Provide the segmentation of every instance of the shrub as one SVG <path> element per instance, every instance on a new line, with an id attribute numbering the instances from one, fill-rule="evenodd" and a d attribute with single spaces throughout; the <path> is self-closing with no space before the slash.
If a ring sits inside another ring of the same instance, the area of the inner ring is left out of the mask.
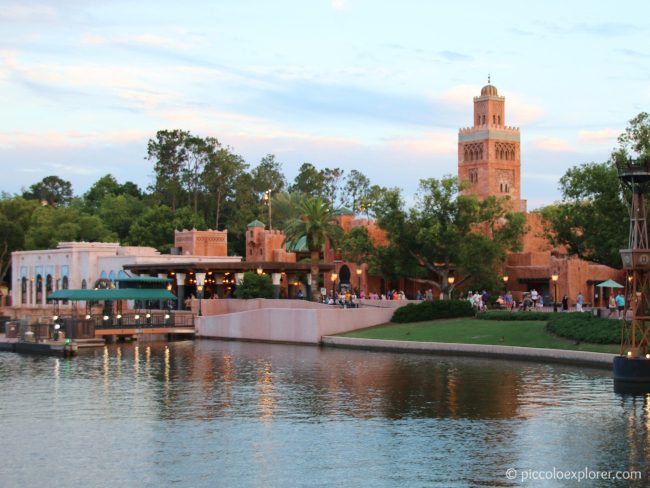
<path id="1" fill-rule="evenodd" d="M 549 314 L 547 326 L 547 330 L 559 336 L 578 341 L 583 342 L 602 344 L 616 344 L 620 343 L 621 326 L 621 321 L 594 317 L 592 314 L 575 312 L 576 313 L 569 313 Z"/>
<path id="2" fill-rule="evenodd" d="M 242 283 L 238 285 L 233 297 L 242 299 L 261 298 L 273 298 L 274 294 L 274 287 L 270 276 L 265 274 L 259 275 L 253 272 L 245 272 Z"/>
<path id="3" fill-rule="evenodd" d="M 477 314 L 476 318 L 483 320 L 515 321 L 529 320 L 548 321 L 551 314 L 543 312 L 529 312 L 517 311 L 513 312 L 505 311 L 485 311 Z"/>
<path id="4" fill-rule="evenodd" d="M 474 316 L 474 310 L 471 304 L 465 300 L 437 300 L 435 301 L 425 301 L 418 304 L 410 304 L 399 308 L 395 311 L 391 320 L 392 322 L 401 323 L 416 322 L 448 318 L 467 317 Z"/>

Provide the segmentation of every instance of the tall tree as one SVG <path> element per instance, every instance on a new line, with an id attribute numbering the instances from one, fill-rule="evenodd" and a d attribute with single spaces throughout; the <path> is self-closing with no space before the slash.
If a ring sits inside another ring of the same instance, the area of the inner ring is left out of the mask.
<path id="1" fill-rule="evenodd" d="M 65 206 L 71 202 L 73 195 L 72 186 L 70 182 L 62 179 L 60 177 L 52 175 L 44 178 L 39 182 L 30 186 L 30 190 L 23 193 L 23 197 L 27 199 L 34 199 L 38 200 L 42 203 L 52 206 Z"/>
<path id="2" fill-rule="evenodd" d="M 375 249 L 372 241 L 365 226 L 352 227 L 348 233 L 343 236 L 340 245 L 343 259 L 357 264 L 368 263 L 375 250 Z"/>
<path id="3" fill-rule="evenodd" d="M 195 136 L 189 136 L 184 141 L 185 155 L 185 164 L 182 170 L 182 175 L 181 179 L 188 196 L 188 204 L 193 205 L 194 213 L 198 213 L 198 198 L 204 181 L 203 174 L 206 166 L 214 153 L 221 146 L 216 138 L 202 138 Z"/>
<path id="4" fill-rule="evenodd" d="M 294 193 L 298 193 L 311 198 L 323 197 L 325 193 L 325 178 L 322 172 L 318 170 L 310 163 L 303 163 L 300 168 L 298 174 L 294 180 L 293 184 L 289 188 L 289 192 Z"/>
<path id="5" fill-rule="evenodd" d="M 173 212 L 171 208 L 165 205 L 150 206 L 131 226 L 129 236 L 129 242 L 135 245 L 154 247 L 164 253 L 169 253 L 173 243 L 174 229 L 190 229 L 195 228 L 201 230 L 206 228 L 204 220 L 189 207 L 182 207 Z"/>
<path id="6" fill-rule="evenodd" d="M 27 200 L 21 197 L 9 197 L 3 195 L 0 199 L 0 283 L 4 280 L 11 266 L 11 253 L 14 251 L 23 250 L 25 245 L 25 234 L 28 229 L 32 215 L 39 206 L 38 202 L 34 200 Z"/>
<path id="7" fill-rule="evenodd" d="M 323 190 L 323 197 L 332 203 L 332 205 L 336 205 L 339 198 L 339 193 L 342 177 L 343 179 L 344 170 L 337 168 L 329 169 L 331 168 L 326 168 L 320 172 L 322 173 L 324 185 Z"/>
<path id="8" fill-rule="evenodd" d="M 182 179 L 187 157 L 186 140 L 191 137 L 189 132 L 177 129 L 175 130 L 162 130 L 157 132 L 155 138 L 148 141 L 147 150 L 147 159 L 155 161 L 154 168 L 156 180 L 153 189 L 163 203 L 169 203 L 173 212 L 175 212 L 183 190 Z"/>
<path id="9" fill-rule="evenodd" d="M 283 173 L 281 163 L 276 160 L 274 154 L 268 154 L 262 158 L 258 166 L 253 169 L 251 173 L 253 180 L 253 189 L 261 197 L 263 193 L 270 189 L 273 195 L 283 192 L 287 184 L 286 179 Z"/>
<path id="10" fill-rule="evenodd" d="M 307 238 L 306 243 L 311 255 L 311 293 L 312 299 L 316 297 L 318 286 L 318 277 L 320 254 L 327 242 L 335 246 L 342 236 L 342 231 L 335 219 L 334 213 L 330 204 L 321 198 L 304 198 L 299 207 L 300 217 L 292 220 L 285 227 L 286 241 L 296 242 L 303 237 Z"/>
<path id="11" fill-rule="evenodd" d="M 202 182 L 208 193 L 214 206 L 214 215 L 215 229 L 218 229 L 221 223 L 221 214 L 225 201 L 235 195 L 235 184 L 237 180 L 247 169 L 247 165 L 242 157 L 232 152 L 230 148 L 222 148 L 216 139 L 208 138 L 208 160 L 202 175 Z"/>
<path id="12" fill-rule="evenodd" d="M 370 181 L 364 174 L 354 168 L 347 176 L 346 179 L 342 201 L 343 205 L 351 209 L 355 214 L 361 211 L 363 201 L 368 199 L 370 190 Z"/>
<path id="13" fill-rule="evenodd" d="M 83 196 L 86 209 L 91 211 L 95 211 L 100 208 L 104 199 L 110 196 L 128 195 L 141 199 L 143 194 L 135 183 L 128 181 L 121 185 L 110 173 L 97 180 Z"/>

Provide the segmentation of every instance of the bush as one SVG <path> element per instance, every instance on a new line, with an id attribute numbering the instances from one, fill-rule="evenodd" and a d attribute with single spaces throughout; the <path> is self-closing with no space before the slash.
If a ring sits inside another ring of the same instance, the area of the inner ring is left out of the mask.
<path id="1" fill-rule="evenodd" d="M 569 313 L 549 314 L 547 328 L 548 331 L 562 337 L 582 342 L 601 344 L 616 344 L 620 343 L 621 331 L 621 322 L 617 320 L 611 320 L 600 318 L 596 318 L 592 314 L 575 312 L 576 313 Z"/>
<path id="2" fill-rule="evenodd" d="M 253 272 L 245 272 L 243 282 L 238 285 L 233 297 L 241 299 L 262 298 L 273 298 L 275 290 L 270 276 L 266 274 L 259 275 Z"/>
<path id="3" fill-rule="evenodd" d="M 466 317 L 474 316 L 475 312 L 471 304 L 465 300 L 438 300 L 436 301 L 425 301 L 418 304 L 409 304 L 403 307 L 398 308 L 394 313 L 391 321 L 397 323 L 403 323 L 424 321 L 449 318 Z"/>
<path id="4" fill-rule="evenodd" d="M 529 320 L 548 321 L 551 314 L 543 312 L 522 312 L 517 311 L 513 312 L 503 311 L 485 311 L 477 314 L 476 318 L 483 320 L 515 321 Z"/>

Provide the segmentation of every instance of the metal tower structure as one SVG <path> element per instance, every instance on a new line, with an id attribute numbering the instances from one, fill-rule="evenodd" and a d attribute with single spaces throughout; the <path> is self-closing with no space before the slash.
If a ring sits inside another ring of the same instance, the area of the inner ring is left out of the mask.
<path id="1" fill-rule="evenodd" d="M 628 275 L 626 282 L 626 304 L 621 331 L 621 353 L 614 360 L 614 379 L 621 381 L 625 381 L 650 383 L 650 248 L 648 244 L 647 213 L 644 195 L 650 192 L 650 158 L 617 162 L 617 166 L 619 177 L 624 188 L 630 192 L 631 196 L 629 213 L 630 221 L 628 248 L 620 250 L 623 266 Z M 627 319 L 631 310 L 631 320 Z"/>

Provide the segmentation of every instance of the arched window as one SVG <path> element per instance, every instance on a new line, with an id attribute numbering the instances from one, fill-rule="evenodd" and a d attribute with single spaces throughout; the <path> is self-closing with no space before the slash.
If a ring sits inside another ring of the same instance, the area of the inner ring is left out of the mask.
<path id="1" fill-rule="evenodd" d="M 83 279 L 81 285 L 81 289 L 87 289 L 87 283 L 86 279 Z"/>
<path id="2" fill-rule="evenodd" d="M 340 284 L 350 284 L 350 275 L 351 275 L 349 267 L 346 265 L 342 265 L 339 271 L 339 278 Z"/>
<path id="3" fill-rule="evenodd" d="M 493 124 L 496 124 L 496 115 L 493 115 Z"/>
<path id="4" fill-rule="evenodd" d="M 482 115 L 482 125 L 485 125 L 485 115 Z"/>
<path id="5" fill-rule="evenodd" d="M 480 115 L 478 115 L 477 114 L 476 125 L 480 125 Z"/>
<path id="6" fill-rule="evenodd" d="M 42 288 L 43 282 L 43 278 L 40 274 L 36 276 L 36 303 L 41 303 L 42 301 L 42 296 L 43 292 Z"/>
<path id="7" fill-rule="evenodd" d="M 501 125 L 501 118 L 499 114 L 498 119 L 498 125 Z"/>
<path id="8" fill-rule="evenodd" d="M 21 280 L 21 303 L 26 304 L 27 302 L 27 279 L 28 278 L 24 277 Z"/>
<path id="9" fill-rule="evenodd" d="M 53 290 L 53 279 L 51 275 L 49 273 L 46 277 L 46 297 L 50 295 L 48 294 L 51 294 Z"/>

